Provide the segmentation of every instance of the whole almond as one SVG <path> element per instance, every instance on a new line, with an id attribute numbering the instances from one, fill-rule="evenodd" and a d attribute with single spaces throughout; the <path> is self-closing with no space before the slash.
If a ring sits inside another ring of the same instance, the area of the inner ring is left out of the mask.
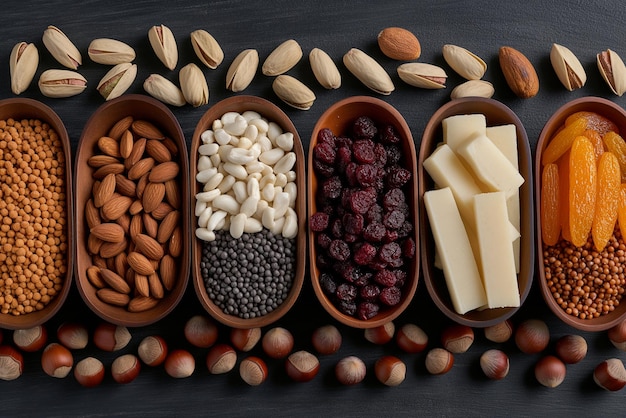
<path id="1" fill-rule="evenodd" d="M 97 144 L 99 149 L 105 154 L 116 158 L 121 157 L 119 146 L 119 142 L 112 138 L 105 136 L 101 136 L 103 137 L 99 138 Z"/>
<path id="2" fill-rule="evenodd" d="M 108 155 L 100 154 L 89 157 L 87 162 L 90 167 L 95 168 L 99 168 L 106 165 L 111 164 L 115 164 L 120 162 L 118 158 Z"/>
<path id="3" fill-rule="evenodd" d="M 147 235 L 152 236 L 150 237 L 155 238 L 157 237 L 158 229 L 159 226 L 156 220 L 148 213 L 143 213 L 142 217 L 143 225 Z"/>
<path id="4" fill-rule="evenodd" d="M 96 253 L 92 253 L 92 259 L 93 265 L 99 268 L 100 269 L 107 268 L 106 261 L 105 259 L 104 259 Z M 91 235 L 90 238 L 92 237 Z"/>
<path id="5" fill-rule="evenodd" d="M 143 211 L 143 206 L 141 200 L 137 199 L 133 201 L 133 202 L 129 208 L 129 214 L 133 216 L 138 214 Z"/>
<path id="6" fill-rule="evenodd" d="M 142 199 L 143 208 L 146 213 L 149 213 L 156 209 L 161 202 L 162 202 L 165 195 L 165 185 L 162 183 L 155 183 L 149 182 L 146 186 L 143 192 Z"/>
<path id="7" fill-rule="evenodd" d="M 164 201 L 163 201 L 151 212 L 151 216 L 152 216 L 157 220 L 161 220 L 165 218 L 168 214 L 174 210 L 174 208 L 168 203 Z"/>
<path id="8" fill-rule="evenodd" d="M 121 137 L 124 132 L 129 129 L 134 119 L 131 115 L 126 117 L 121 119 L 113 125 L 113 126 L 109 131 L 107 136 L 112 138 L 119 141 Z"/>
<path id="9" fill-rule="evenodd" d="M 116 192 L 124 196 L 132 197 L 136 197 L 136 183 L 130 180 L 122 174 L 118 174 L 115 176 L 116 182 Z"/>
<path id="10" fill-rule="evenodd" d="M 89 199 L 85 206 L 85 217 L 88 227 L 91 228 L 102 223 L 98 209 L 94 206 L 93 199 Z"/>
<path id="11" fill-rule="evenodd" d="M 172 157 L 174 157 L 179 154 L 178 153 L 178 146 L 171 138 L 167 137 L 161 141 L 165 147 L 169 150 Z"/>
<path id="12" fill-rule="evenodd" d="M 135 163 L 128 171 L 127 175 L 130 180 L 137 180 L 145 174 L 149 172 L 154 167 L 155 163 L 154 158 L 148 157 L 140 160 Z"/>
<path id="13" fill-rule="evenodd" d="M 166 254 L 162 259 L 160 263 L 159 270 L 159 274 L 164 287 L 168 290 L 172 290 L 176 282 L 176 274 L 177 276 L 176 267 L 176 262 L 174 258 L 170 255 Z"/>
<path id="14" fill-rule="evenodd" d="M 97 208 L 101 208 L 106 202 L 110 200 L 115 192 L 116 184 L 116 175 L 112 173 L 105 176 L 102 180 L 97 188 L 93 194 L 93 205 Z"/>
<path id="15" fill-rule="evenodd" d="M 101 245 L 99 253 L 102 258 L 109 259 L 114 259 L 118 255 L 126 250 L 128 244 L 126 239 L 122 240 L 124 241 L 118 242 L 105 242 Z"/>
<path id="16" fill-rule="evenodd" d="M 127 271 L 129 268 L 127 260 L 127 256 L 126 252 L 122 252 L 116 256 L 115 257 L 115 269 L 116 273 L 122 277 L 126 276 Z"/>
<path id="17" fill-rule="evenodd" d="M 133 145 L 133 149 L 129 157 L 124 160 L 124 166 L 127 170 L 134 166 L 138 161 L 140 161 L 144 153 L 147 141 L 145 138 L 141 138 L 136 140 Z"/>
<path id="18" fill-rule="evenodd" d="M 165 196 L 168 203 L 173 207 L 177 209 L 180 208 L 181 202 L 180 192 L 178 184 L 174 179 L 169 181 L 165 182 Z"/>
<path id="19" fill-rule="evenodd" d="M 539 80 L 534 67 L 527 57 L 517 50 L 511 47 L 504 46 L 499 49 L 499 60 L 502 71 L 509 86 L 516 95 L 521 98 L 530 98 L 536 95 L 539 89 Z"/>
<path id="20" fill-rule="evenodd" d="M 123 278 L 113 271 L 108 269 L 101 269 L 100 274 L 103 280 L 114 290 L 121 293 L 127 294 L 131 291 L 130 287 Z"/>
<path id="21" fill-rule="evenodd" d="M 166 146 L 162 142 L 158 140 L 147 140 L 145 150 L 156 162 L 161 163 L 167 162 L 172 160 L 172 156 L 170 152 Z"/>
<path id="22" fill-rule="evenodd" d="M 377 38 L 378 44 L 383 54 L 392 59 L 402 61 L 410 61 L 418 59 L 421 54 L 421 46 L 418 39 L 413 33 L 406 29 L 398 27 L 389 27 L 384 29 L 379 33 Z"/>
<path id="23" fill-rule="evenodd" d="M 128 294 L 121 293 L 114 290 L 110 288 L 102 288 L 97 291 L 96 294 L 99 299 L 104 302 L 111 305 L 123 307 L 129 304 L 130 298 Z"/>
<path id="24" fill-rule="evenodd" d="M 144 255 L 148 258 L 154 260 L 159 260 L 163 257 L 164 253 L 163 249 L 160 243 L 153 238 L 145 234 L 138 234 L 134 237 L 134 241 L 136 246 L 136 251 L 138 251 Z"/>
<path id="25" fill-rule="evenodd" d="M 138 137 L 143 138 L 150 139 L 161 140 L 165 138 L 164 134 L 152 123 L 144 120 L 136 120 L 132 122 L 131 129 Z"/>
<path id="26" fill-rule="evenodd" d="M 104 204 L 101 209 L 103 218 L 108 221 L 112 221 L 116 220 L 126 213 L 133 201 L 130 197 L 126 196 L 118 195 L 107 200 Z M 103 188 L 101 186 L 100 190 Z"/>
<path id="27" fill-rule="evenodd" d="M 131 299 L 128 305 L 128 311 L 136 313 L 145 311 L 154 308 L 158 304 L 159 300 L 151 297 L 138 296 L 132 299 Z"/>
<path id="28" fill-rule="evenodd" d="M 100 274 L 100 268 L 94 265 L 91 266 L 86 269 L 86 274 L 89 281 L 93 286 L 99 289 L 106 287 L 106 284 L 102 278 Z"/>
<path id="29" fill-rule="evenodd" d="M 176 210 L 169 213 L 161 222 L 158 228 L 157 241 L 162 244 L 168 241 L 177 225 L 180 218 L 180 212 Z"/>
<path id="30" fill-rule="evenodd" d="M 130 130 L 126 130 L 122 135 L 120 141 L 120 154 L 122 158 L 128 158 L 133 148 L 134 140 L 132 132 Z"/>
<path id="31" fill-rule="evenodd" d="M 164 287 L 158 274 L 156 272 L 148 276 L 148 280 L 150 293 L 151 296 L 157 299 L 162 299 L 164 296 Z"/>
<path id="32" fill-rule="evenodd" d="M 183 244 L 183 232 L 181 227 L 177 226 L 172 233 L 169 240 L 169 253 L 174 257 L 178 257 L 182 254 Z"/>
<path id="33" fill-rule="evenodd" d="M 99 254 L 101 246 L 103 245 L 104 241 L 92 234 L 90 234 L 87 241 L 87 248 L 89 253 L 93 255 Z"/>
<path id="34" fill-rule="evenodd" d="M 119 174 L 123 173 L 124 169 L 124 165 L 120 163 L 114 163 L 112 164 L 108 164 L 101 167 L 96 170 L 92 175 L 93 179 L 100 180 L 110 174 Z"/>
<path id="35" fill-rule="evenodd" d="M 90 229 L 90 234 L 106 242 L 119 242 L 123 241 L 124 237 L 124 232 L 123 227 L 115 223 L 110 222 L 108 223 L 104 223 L 97 225 Z"/>
<path id="36" fill-rule="evenodd" d="M 132 216 L 130 225 L 129 230 L 129 236 L 130 236 L 133 241 L 137 235 L 142 233 L 143 231 L 143 221 L 142 216 L 141 214 L 137 214 Z"/>
<path id="37" fill-rule="evenodd" d="M 143 197 L 144 191 L 148 183 L 148 179 L 149 173 L 146 173 L 141 177 L 137 183 L 136 190 L 136 196 L 140 199 L 144 198 Z"/>
<path id="38" fill-rule="evenodd" d="M 130 225 L 131 218 L 129 214 L 128 213 L 124 213 L 116 219 L 115 222 L 121 226 L 126 234 L 128 234 Z"/>
<path id="39" fill-rule="evenodd" d="M 130 268 L 132 268 L 135 272 L 140 274 L 147 275 L 152 274 L 155 270 L 152 264 L 149 259 L 139 252 L 134 251 L 127 254 L 127 260 Z"/>
<path id="40" fill-rule="evenodd" d="M 159 183 L 163 183 L 167 181 L 175 179 L 179 172 L 179 166 L 176 162 L 168 161 L 169 162 L 164 162 L 153 167 L 148 178 L 150 182 Z"/>
<path id="41" fill-rule="evenodd" d="M 146 296 L 146 297 L 150 296 L 150 291 L 148 279 L 148 276 L 136 273 L 135 272 L 134 281 L 135 289 L 138 294 L 142 296 Z"/>

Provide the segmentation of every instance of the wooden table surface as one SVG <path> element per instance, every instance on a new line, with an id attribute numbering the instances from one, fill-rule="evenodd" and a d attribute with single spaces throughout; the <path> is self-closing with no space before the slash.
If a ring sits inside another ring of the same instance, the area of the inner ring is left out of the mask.
<path id="1" fill-rule="evenodd" d="M 495 85 L 495 97 L 516 112 L 526 128 L 533 152 L 542 126 L 556 109 L 570 100 L 587 95 L 602 96 L 624 106 L 624 99 L 612 94 L 596 68 L 596 54 L 609 48 L 626 55 L 626 11 L 619 2 L 598 0 L 549 2 L 535 0 L 520 2 L 441 0 L 436 2 L 393 0 L 383 2 L 315 1 L 148 1 L 90 0 L 78 2 L 4 0 L 0 33 L 0 98 L 11 98 L 8 60 L 13 45 L 20 41 L 35 42 L 41 55 L 37 78 L 44 69 L 60 67 L 45 49 L 40 37 L 48 24 L 60 27 L 80 49 L 84 61 L 79 71 L 88 79 L 88 91 L 69 99 L 43 98 L 34 82 L 22 96 L 42 100 L 58 113 L 68 129 L 74 153 L 85 122 L 104 101 L 94 88 L 108 68 L 90 61 L 86 49 L 92 39 L 103 37 L 117 38 L 136 48 L 139 75 L 128 92 L 143 93 L 142 81 L 153 72 L 177 81 L 179 68 L 190 62 L 200 64 L 191 47 L 189 35 L 194 29 L 206 29 L 220 42 L 226 57 L 217 70 L 204 69 L 210 90 L 209 106 L 171 108 L 181 124 L 189 146 L 195 125 L 208 107 L 234 94 L 225 89 L 225 74 L 233 58 L 244 48 L 257 48 L 262 63 L 271 50 L 286 39 L 297 39 L 306 55 L 290 73 L 313 88 L 318 99 L 308 112 L 288 108 L 272 92 L 270 79 L 259 72 L 244 93 L 265 97 L 282 107 L 293 120 L 307 149 L 313 125 L 324 110 L 339 99 L 355 95 L 376 95 L 358 82 L 344 67 L 340 57 L 353 46 L 364 50 L 377 59 L 392 76 L 397 90 L 383 98 L 398 109 L 410 125 L 418 150 L 424 126 L 437 108 L 448 101 L 451 89 L 463 80 L 445 64 L 440 50 L 445 43 L 463 46 L 484 59 L 489 64 L 484 78 Z M 132 330 L 133 341 L 119 353 L 104 353 L 92 346 L 74 353 L 76 362 L 90 354 L 101 359 L 107 368 L 118 354 L 134 353 L 142 337 L 155 333 L 165 337 L 171 348 L 188 348 L 195 355 L 197 369 L 191 378 L 172 380 L 162 368 L 144 368 L 138 378 L 129 385 L 117 385 L 108 374 L 101 386 L 85 390 L 71 377 L 59 380 L 46 376 L 40 368 L 40 353 L 26 354 L 24 375 L 12 382 L 0 382 L 0 416 L 32 416 L 103 415 L 158 416 L 207 415 L 224 416 L 365 415 L 476 416 L 536 415 L 544 411 L 559 415 L 596 411 L 608 416 L 623 415 L 624 393 L 608 393 L 598 388 L 591 379 L 594 366 L 606 358 L 626 356 L 611 345 L 605 333 L 581 333 L 589 343 L 589 355 L 579 364 L 568 366 L 565 382 L 555 389 L 543 388 L 534 379 L 533 366 L 541 355 L 523 355 L 512 342 L 500 345 L 488 342 L 478 329 L 475 342 L 467 353 L 457 355 L 453 369 L 444 376 L 430 376 L 424 368 L 425 353 L 410 355 L 401 353 L 393 343 L 377 347 L 364 339 L 361 331 L 339 326 L 345 341 L 338 354 L 321 358 L 321 372 L 311 383 L 295 384 L 286 377 L 282 361 L 268 361 L 270 376 L 262 386 L 252 388 L 243 383 L 236 370 L 224 376 L 210 376 L 205 366 L 206 350 L 192 348 L 183 340 L 183 323 L 192 315 L 204 313 L 190 284 L 182 302 L 170 316 L 152 326 Z M 403 83 L 394 71 L 399 63 L 383 57 L 375 41 L 379 31 L 388 26 L 406 27 L 418 36 L 423 50 L 419 61 L 441 65 L 449 74 L 447 89 L 434 91 L 417 89 Z M 540 92 L 535 98 L 517 99 L 507 87 L 498 63 L 498 49 L 506 44 L 520 50 L 532 61 L 540 77 Z M 292 311 L 277 323 L 295 333 L 296 349 L 312 350 L 310 336 L 314 327 L 335 321 L 319 306 L 308 281 Z M 441 330 L 450 323 L 432 304 L 422 280 L 414 300 L 395 325 L 412 322 L 424 328 L 430 336 L 430 347 L 438 346 Z M 577 55 L 589 75 L 586 86 L 570 93 L 559 83 L 548 58 L 553 42 L 567 46 Z M 170 26 L 180 47 L 177 69 L 169 72 L 158 60 L 149 46 L 147 30 L 156 23 Z M 329 52 L 343 75 L 342 88 L 327 92 L 315 82 L 306 57 L 314 46 Z M 553 342 L 562 335 L 579 332 L 562 324 L 546 307 L 536 282 L 526 303 L 513 318 L 514 323 L 532 317 L 545 319 L 550 328 Z M 407 378 L 399 387 L 388 388 L 377 382 L 373 372 L 374 361 L 384 354 L 396 354 L 407 363 Z M 369 367 L 365 381 L 354 387 L 341 387 L 334 378 L 333 367 L 341 357 L 358 354 Z M 488 348 L 501 348 L 509 354 L 512 368 L 504 381 L 488 381 L 482 374 L 477 360 Z M 100 320 L 85 307 L 75 287 L 60 313 L 47 324 L 52 333 L 61 322 L 69 319 L 83 321 L 92 329 Z M 220 341 L 228 341 L 228 329 L 220 326 Z M 5 330 L 5 340 L 12 336 Z M 263 355 L 258 347 L 253 353 Z"/>

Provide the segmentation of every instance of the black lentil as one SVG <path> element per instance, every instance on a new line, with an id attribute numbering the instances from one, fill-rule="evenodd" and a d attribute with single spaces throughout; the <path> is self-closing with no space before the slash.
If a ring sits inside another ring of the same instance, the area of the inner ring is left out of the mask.
<path id="1" fill-rule="evenodd" d="M 258 233 L 251 234 L 245 233 L 238 239 L 233 238 L 228 231 L 216 231 L 216 237 L 214 241 L 204 243 L 201 264 L 201 272 L 209 298 L 225 313 L 247 319 L 266 315 L 282 304 L 289 294 L 295 272 L 295 257 L 296 245 L 294 239 L 287 239 L 279 235 L 275 235 L 265 229 Z"/>

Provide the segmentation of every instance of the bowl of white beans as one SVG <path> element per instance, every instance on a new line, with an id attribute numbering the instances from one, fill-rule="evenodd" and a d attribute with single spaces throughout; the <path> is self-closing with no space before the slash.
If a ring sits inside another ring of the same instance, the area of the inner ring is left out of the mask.
<path id="1" fill-rule="evenodd" d="M 295 302 L 300 292 L 304 278 L 306 255 L 305 221 L 306 217 L 305 162 L 302 144 L 297 131 L 289 117 L 276 105 L 260 97 L 243 95 L 226 99 L 214 105 L 202 116 L 195 129 L 190 152 L 191 190 L 193 205 L 192 223 L 194 231 L 192 249 L 192 272 L 195 291 L 202 305 L 212 317 L 224 324 L 236 328 L 263 327 L 276 321 L 288 312 Z"/>

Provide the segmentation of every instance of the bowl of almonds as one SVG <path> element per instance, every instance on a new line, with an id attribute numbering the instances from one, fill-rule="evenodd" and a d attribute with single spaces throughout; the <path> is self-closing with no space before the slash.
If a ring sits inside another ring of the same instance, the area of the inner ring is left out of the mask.
<path id="1" fill-rule="evenodd" d="M 225 325 L 236 328 L 262 327 L 271 324 L 286 314 L 298 298 L 304 280 L 306 257 L 305 219 L 306 215 L 305 162 L 301 140 L 293 123 L 281 109 L 267 100 L 254 96 L 241 95 L 222 100 L 205 112 L 196 126 L 191 144 L 191 192 L 194 197 L 192 260 L 192 273 L 195 290 L 200 302 L 210 315 Z"/>
<path id="2" fill-rule="evenodd" d="M 31 99 L 13 98 L 0 101 L 0 146 L 2 162 L 0 172 L 0 216 L 2 220 L 0 230 L 1 249 L 0 262 L 2 269 L 0 276 L 0 328 L 13 329 L 31 328 L 47 321 L 60 309 L 66 299 L 72 283 L 74 248 L 73 236 L 74 232 L 71 152 L 68 134 L 62 121 L 54 111 L 42 103 Z"/>
<path id="3" fill-rule="evenodd" d="M 626 218 L 626 143 L 622 136 L 626 131 L 626 113 L 622 107 L 606 99 L 595 97 L 585 97 L 568 102 L 557 110 L 546 123 L 540 135 L 536 151 L 535 182 L 537 225 L 537 248 L 540 287 L 545 301 L 557 317 L 572 327 L 586 331 L 599 331 L 608 329 L 621 322 L 626 316 L 626 303 L 622 300 L 626 287 L 624 264 L 626 260 L 626 246 L 624 238 Z"/>
<path id="4" fill-rule="evenodd" d="M 102 318 L 115 324 L 129 326 L 142 326 L 153 323 L 167 315 L 177 304 L 184 294 L 188 279 L 190 252 L 188 241 L 189 221 L 189 191 L 187 150 L 183 133 L 177 120 L 168 108 L 156 100 L 143 95 L 124 95 L 101 106 L 90 118 L 83 129 L 76 158 L 76 188 L 77 240 L 76 271 L 78 289 L 85 303 Z"/>

